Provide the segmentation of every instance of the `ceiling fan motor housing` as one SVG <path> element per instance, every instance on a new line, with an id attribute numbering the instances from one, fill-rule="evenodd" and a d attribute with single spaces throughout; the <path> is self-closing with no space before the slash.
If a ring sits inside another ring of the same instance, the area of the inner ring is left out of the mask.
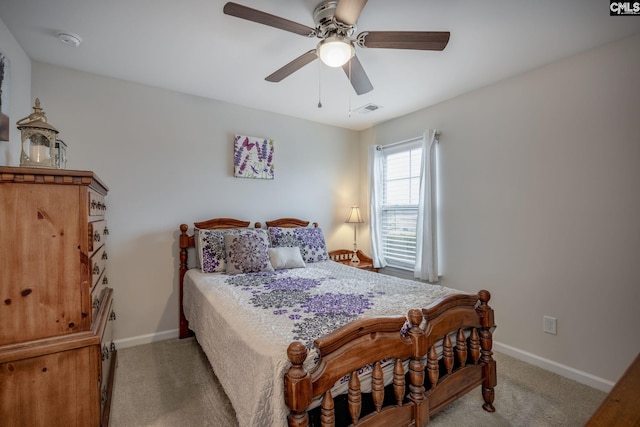
<path id="1" fill-rule="evenodd" d="M 338 0 L 328 0 L 322 2 L 314 9 L 313 16 L 316 27 L 317 37 L 324 39 L 331 36 L 350 37 L 356 32 L 356 25 L 350 25 L 337 21 L 334 16 L 338 4 Z"/>

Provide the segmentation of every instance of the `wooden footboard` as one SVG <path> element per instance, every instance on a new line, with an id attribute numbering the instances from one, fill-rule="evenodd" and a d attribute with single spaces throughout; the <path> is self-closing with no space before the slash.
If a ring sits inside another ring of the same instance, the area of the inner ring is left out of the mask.
<path id="1" fill-rule="evenodd" d="M 285 377 L 285 401 L 290 410 L 288 421 L 289 427 L 304 427 L 310 424 L 309 408 L 313 401 L 321 398 L 319 422 L 323 427 L 336 425 L 336 404 L 330 390 L 338 379 L 350 374 L 347 399 L 348 418 L 351 424 L 361 426 L 386 426 L 427 425 L 430 417 L 451 402 L 481 384 L 485 410 L 493 413 L 494 388 L 496 384 L 496 366 L 492 356 L 492 332 L 495 326 L 493 312 L 488 304 L 490 293 L 484 290 L 475 295 L 451 295 L 422 310 L 411 310 L 407 317 L 363 319 L 353 322 L 314 342 L 321 356 L 318 364 L 308 373 L 302 365 L 307 356 L 307 350 L 301 342 L 292 342 L 287 350 L 291 366 Z M 371 394 L 366 396 L 361 392 L 359 369 L 372 365 Z M 380 361 L 395 358 L 392 384 L 385 386 Z M 371 403 L 372 411 L 362 413 L 364 399 Z M 424 319 L 427 323 L 424 331 L 420 326 Z"/>

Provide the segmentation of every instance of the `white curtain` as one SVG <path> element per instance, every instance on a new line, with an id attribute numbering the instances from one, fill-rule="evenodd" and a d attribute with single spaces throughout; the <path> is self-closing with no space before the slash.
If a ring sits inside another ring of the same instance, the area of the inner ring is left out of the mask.
<path id="1" fill-rule="evenodd" d="M 369 157 L 369 165 L 370 211 L 370 229 L 372 257 L 374 267 L 379 268 L 384 268 L 387 264 L 382 254 L 381 217 L 382 195 L 383 187 L 383 162 L 382 147 L 378 145 L 370 146 Z"/>
<path id="2" fill-rule="evenodd" d="M 438 278 L 437 229 L 436 180 L 436 154 L 437 130 L 427 130 L 424 135 L 422 147 L 422 156 L 418 215 L 416 236 L 417 240 L 416 255 L 416 264 L 414 270 L 414 277 L 431 282 L 436 282 Z"/>

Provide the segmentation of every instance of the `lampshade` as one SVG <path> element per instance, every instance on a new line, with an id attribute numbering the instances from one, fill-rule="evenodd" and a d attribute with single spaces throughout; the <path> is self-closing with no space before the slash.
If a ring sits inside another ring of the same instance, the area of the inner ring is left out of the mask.
<path id="1" fill-rule="evenodd" d="M 355 52 L 353 45 L 347 40 L 338 36 L 333 36 L 325 39 L 320 42 L 317 47 L 318 54 L 323 63 L 331 67 L 340 67 L 349 61 Z"/>
<path id="2" fill-rule="evenodd" d="M 364 222 L 361 217 L 359 207 L 355 205 L 350 208 L 349 216 L 345 222 L 348 223 L 364 223 Z"/>

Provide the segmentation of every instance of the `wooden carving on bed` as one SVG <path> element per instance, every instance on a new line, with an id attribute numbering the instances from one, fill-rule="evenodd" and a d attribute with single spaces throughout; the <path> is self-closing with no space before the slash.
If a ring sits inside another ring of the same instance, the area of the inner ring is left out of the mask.
<path id="1" fill-rule="evenodd" d="M 454 295 L 444 298 L 428 308 L 411 310 L 407 317 L 411 325 L 406 333 L 401 333 L 406 317 L 360 319 L 314 341 L 321 357 L 315 368 L 308 372 L 302 367 L 308 352 L 301 342 L 290 343 L 287 353 L 292 365 L 285 377 L 285 399 L 290 411 L 288 422 L 289 427 L 309 426 L 310 418 L 307 409 L 314 399 L 322 396 L 319 419 L 322 427 L 347 424 L 361 426 L 422 426 L 428 423 L 430 417 L 448 404 L 481 384 L 485 411 L 493 412 L 494 390 L 496 383 L 496 369 L 492 354 L 492 331 L 494 324 L 493 310 L 487 305 L 491 293 L 483 290 L 477 295 Z M 337 422 L 337 410 L 330 390 L 334 383 L 346 375 L 351 375 L 346 403 L 348 410 L 347 421 Z M 370 411 L 361 417 L 365 395 L 361 392 L 358 370 L 373 364 L 371 394 L 366 397 L 372 403 Z M 380 362 L 385 359 L 395 359 L 392 385 L 385 387 Z M 439 360 L 436 346 L 439 342 L 442 347 L 442 355 Z M 408 372 L 404 371 L 402 360 L 409 360 Z M 419 326 L 425 317 L 428 325 L 424 331 Z M 456 345 L 452 346 L 451 331 L 456 334 Z M 468 340 L 464 330 L 470 330 Z"/>
<path id="2" fill-rule="evenodd" d="M 193 332 L 189 330 L 188 322 L 184 315 L 183 306 L 183 294 L 184 276 L 188 270 L 188 249 L 195 246 L 195 234 L 191 235 L 187 234 L 189 226 L 186 224 L 180 224 L 180 236 L 179 240 L 180 254 L 179 281 L 179 338 L 185 338 L 193 335 Z M 205 229 L 210 230 L 217 229 L 246 228 L 250 225 L 250 221 L 244 221 L 231 218 L 217 218 L 194 223 L 194 227 L 198 229 Z"/>

